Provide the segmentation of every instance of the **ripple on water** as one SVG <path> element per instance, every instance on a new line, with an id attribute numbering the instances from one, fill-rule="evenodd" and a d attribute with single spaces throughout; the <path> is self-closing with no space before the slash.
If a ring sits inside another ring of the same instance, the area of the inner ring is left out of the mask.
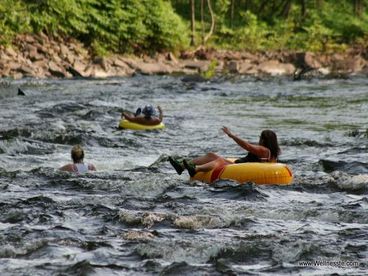
<path id="1" fill-rule="evenodd" d="M 367 175 L 365 130 L 366 126 L 366 79 L 330 80 L 291 82 L 286 79 L 219 78 L 205 82 L 168 76 L 136 76 L 132 78 L 101 80 L 36 80 L 12 81 L 2 88 L 0 107 L 0 213 L 0 275 L 7 275 L 158 275 L 270 275 L 339 274 L 363 275 L 367 268 Z M 252 142 L 257 142 L 262 129 L 274 129 L 277 133 L 282 151 L 281 160 L 292 167 L 294 174 L 293 185 L 285 187 L 272 186 L 242 185 L 229 181 L 219 181 L 210 186 L 199 182 L 190 182 L 186 172 L 178 176 L 167 161 L 169 155 L 191 158 L 210 151 L 226 156 L 239 156 L 245 153 L 219 130 L 223 124 L 228 126 L 234 133 Z M 161 105 L 164 110 L 165 129 L 161 131 L 139 132 L 116 129 L 123 111 L 133 111 L 144 104 Z M 59 167 L 70 161 L 70 147 L 77 143 L 83 144 L 87 161 L 96 165 L 99 171 L 81 176 L 58 171 Z M 302 266 L 299 261 L 342 260 L 361 262 L 360 267 L 341 268 L 328 265 L 309 267 Z M 25 93 L 21 98 L 16 94 L 19 85 Z"/>

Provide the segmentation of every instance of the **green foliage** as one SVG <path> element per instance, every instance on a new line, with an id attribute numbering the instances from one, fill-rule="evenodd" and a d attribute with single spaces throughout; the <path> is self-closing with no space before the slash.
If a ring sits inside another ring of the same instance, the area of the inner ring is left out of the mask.
<path id="1" fill-rule="evenodd" d="M 245 23 L 245 25 L 234 30 L 223 26 L 220 31 L 218 38 L 225 38 L 225 43 L 222 45 L 232 45 L 236 49 L 259 50 L 263 49 L 264 39 L 267 33 L 267 25 L 263 22 L 259 22 L 256 15 L 249 11 L 240 14 Z"/>
<path id="2" fill-rule="evenodd" d="M 91 46 L 96 54 L 107 54 L 107 51 L 118 52 L 141 52 L 167 50 L 173 50 L 187 46 L 188 41 L 187 37 L 188 31 L 181 18 L 174 12 L 170 3 L 164 0 L 36 0 L 1 0 L 0 5 L 0 29 L 2 39 L 10 40 L 16 33 L 31 32 L 37 33 L 44 32 L 50 35 L 62 35 L 74 37 L 84 42 L 87 46 Z"/>
<path id="3" fill-rule="evenodd" d="M 201 76 L 206 79 L 210 79 L 214 77 L 216 72 L 216 68 L 218 64 L 218 61 L 216 60 L 211 60 L 211 62 L 207 70 L 201 73 Z"/>
<path id="4" fill-rule="evenodd" d="M 27 12 L 24 11 L 25 7 L 22 2 L 10 0 L 2 0 L 0 3 L 0 44 L 10 44 L 12 39 L 16 33 L 20 33 L 30 31 L 28 24 L 28 19 Z"/>
<path id="5" fill-rule="evenodd" d="M 296 1 L 292 0 L 274 1 L 255 0 L 249 1 L 221 0 L 211 0 L 216 19 L 216 29 L 210 42 L 212 46 L 234 49 L 261 50 L 286 50 L 284 49 L 319 51 L 326 52 L 344 50 L 349 45 L 360 43 L 367 44 L 364 39 L 368 36 L 368 4 L 366 0 L 361 9 L 362 13 L 358 16 L 354 5 L 357 1 L 346 0 Z M 174 8 L 189 24 L 190 14 L 189 1 L 181 0 L 174 0 Z M 197 34 L 201 32 L 200 19 L 200 1 L 196 1 Z M 205 6 L 205 26 L 207 30 L 210 22 L 208 10 Z M 235 8 L 232 9 L 232 2 Z"/>
<path id="6" fill-rule="evenodd" d="M 15 34 L 44 32 L 49 35 L 74 37 L 91 47 L 96 55 L 105 55 L 109 52 L 132 53 L 149 53 L 168 50 L 178 50 L 189 47 L 190 20 L 191 16 L 190 1 L 185 0 L 40 0 L 0 0 L 0 43 L 10 43 Z M 293 49 L 297 50 L 328 51 L 344 50 L 347 46 L 356 43 L 367 44 L 368 30 L 368 2 L 364 0 L 362 6 L 356 7 L 357 1 L 345 0 L 296 1 L 292 0 L 274 1 L 257 0 L 247 1 L 225 0 L 211 0 L 212 6 L 215 16 L 215 31 L 208 42 L 213 46 L 233 49 L 264 50 Z M 206 0 L 195 0 L 196 41 L 200 42 L 202 27 L 200 23 L 201 15 L 200 4 L 204 3 L 204 27 L 206 34 L 210 29 L 211 19 Z"/>
<path id="7" fill-rule="evenodd" d="M 162 49 L 168 49 L 173 47 L 177 48 L 188 43 L 187 37 L 183 36 L 186 32 L 186 27 L 178 15 L 173 12 L 172 8 L 170 3 L 159 0 L 146 0 L 145 3 L 146 3 L 147 15 L 143 21 L 147 27 L 148 32 L 147 41 L 148 41 L 147 48 L 156 51 Z"/>

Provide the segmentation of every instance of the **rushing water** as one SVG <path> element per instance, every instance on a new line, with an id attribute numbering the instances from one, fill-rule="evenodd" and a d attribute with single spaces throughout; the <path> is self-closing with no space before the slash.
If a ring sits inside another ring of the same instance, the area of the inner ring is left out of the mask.
<path id="1" fill-rule="evenodd" d="M 258 80 L 243 78 L 228 80 L 220 79 L 210 82 L 189 82 L 177 77 L 158 76 L 150 77 L 137 76 L 132 78 L 101 80 L 41 80 L 2 81 L 0 91 L 0 275 L 272 275 L 323 275 L 337 273 L 341 275 L 365 275 L 368 269 L 368 130 L 368 80 L 357 78 L 341 80 L 318 80 L 295 82 L 285 79 Z M 294 173 L 293 185 L 288 187 L 241 185 L 226 180 L 211 186 L 198 182 L 190 183 L 187 174 L 177 176 L 166 160 L 168 155 L 193 157 L 211 151 L 227 156 L 238 156 L 243 153 L 237 145 L 220 131 L 221 126 L 228 126 L 233 132 L 250 141 L 257 142 L 261 129 L 270 128 L 277 132 L 282 150 L 281 161 L 290 165 Z M 147 103 L 163 106 L 166 129 L 162 131 L 137 132 L 116 129 L 122 110 L 133 110 Z M 94 163 L 99 172 L 78 176 L 58 171 L 59 167 L 69 162 L 71 146 L 78 143 L 84 146 L 86 154 L 85 161 Z M 25 96 L 17 96 L 18 86 L 25 92 Z"/>

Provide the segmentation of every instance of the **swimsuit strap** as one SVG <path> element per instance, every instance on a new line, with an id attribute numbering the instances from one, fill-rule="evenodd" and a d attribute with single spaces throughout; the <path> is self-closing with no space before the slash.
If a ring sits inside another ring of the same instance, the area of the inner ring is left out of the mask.
<path id="1" fill-rule="evenodd" d="M 270 162 L 271 158 L 271 152 L 268 148 L 268 154 L 269 152 L 268 158 L 261 158 L 259 159 L 265 162 Z"/>

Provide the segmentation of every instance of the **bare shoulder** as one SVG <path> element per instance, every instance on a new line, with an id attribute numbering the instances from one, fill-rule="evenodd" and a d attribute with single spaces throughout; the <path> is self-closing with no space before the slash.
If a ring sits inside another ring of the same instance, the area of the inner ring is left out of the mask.
<path id="1" fill-rule="evenodd" d="M 75 171 L 73 169 L 73 164 L 67 164 L 63 166 L 58 170 L 64 171 L 71 172 Z"/>
<path id="2" fill-rule="evenodd" d="M 88 169 L 92 171 L 96 171 L 96 167 L 92 164 L 88 164 Z"/>

